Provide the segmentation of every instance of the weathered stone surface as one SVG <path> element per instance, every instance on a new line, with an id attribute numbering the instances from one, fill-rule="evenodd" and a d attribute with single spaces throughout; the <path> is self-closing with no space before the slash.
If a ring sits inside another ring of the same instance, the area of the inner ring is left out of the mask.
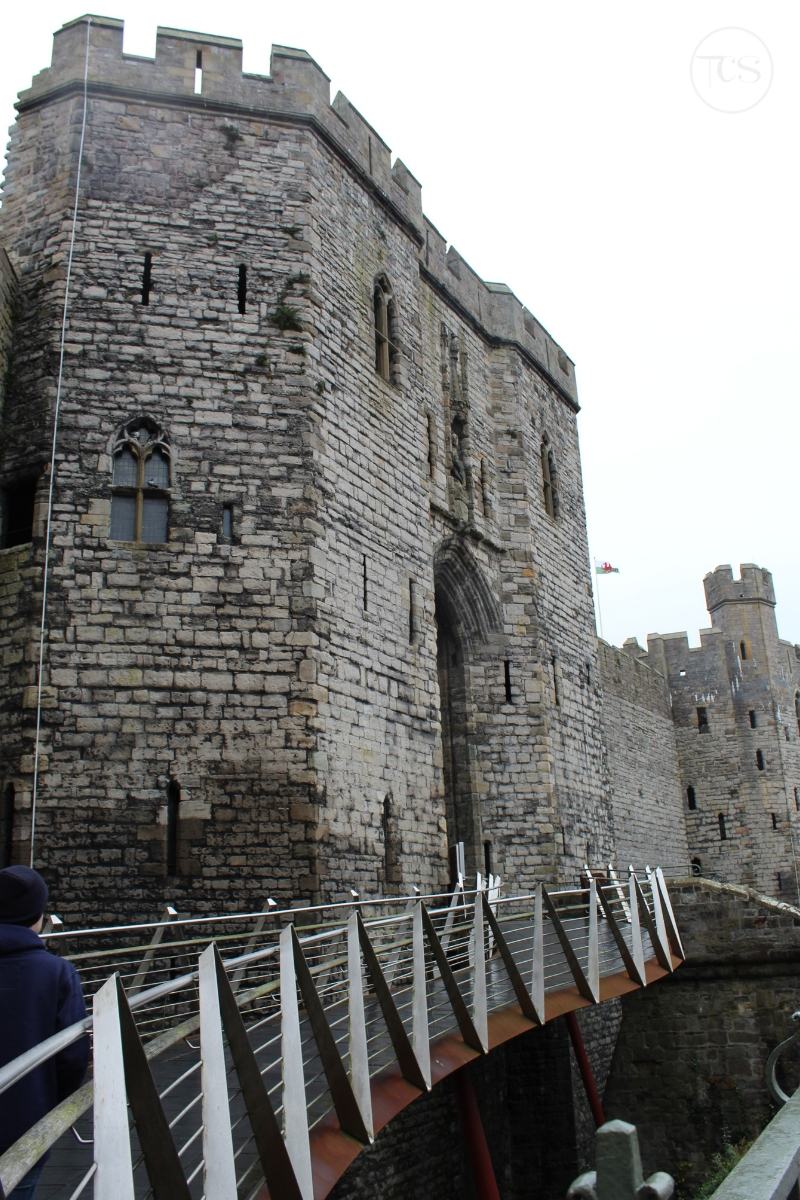
<path id="1" fill-rule="evenodd" d="M 56 34 L 53 62 L 21 97 L 6 171 L 1 236 L 20 281 L 14 373 L 4 414 L 2 480 L 9 487 L 21 471 L 40 473 L 32 545 L 0 552 L 4 584 L 2 722 L 4 785 L 16 788 L 14 855 L 28 857 L 30 829 L 25 820 L 36 713 L 22 703 L 36 682 L 49 455 L 83 104 L 83 67 L 89 37 L 88 105 L 65 347 L 54 488 L 44 686 L 56 707 L 43 708 L 35 854 L 64 917 L 110 920 L 158 911 L 166 898 L 190 910 L 336 897 L 352 885 L 365 893 L 439 887 L 448 880 L 447 843 L 464 840 L 468 870 L 489 868 L 523 887 L 541 878 L 574 880 L 586 857 L 605 862 L 614 852 L 605 769 L 572 362 L 503 284 L 485 284 L 422 215 L 419 184 L 343 96 L 330 103 L 327 78 L 305 52 L 275 46 L 270 78 L 243 75 L 237 41 L 160 29 L 155 63 L 123 56 L 121 22 L 83 17 Z M 113 454 L 139 419 L 169 458 L 167 542 L 111 540 Z M 391 295 L 393 346 L 387 379 L 376 368 L 375 284 Z M 177 871 L 168 875 L 167 793 L 180 785 Z M 542 446 L 552 458 L 552 504 L 543 494 Z M 202 94 L 193 93 L 197 52 L 202 54 Z"/>

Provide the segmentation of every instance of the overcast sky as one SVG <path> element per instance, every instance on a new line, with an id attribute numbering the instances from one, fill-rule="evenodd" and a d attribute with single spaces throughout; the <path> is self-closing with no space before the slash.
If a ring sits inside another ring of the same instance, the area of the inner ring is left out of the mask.
<path id="1" fill-rule="evenodd" d="M 157 24 L 243 38 L 245 70 L 268 73 L 271 42 L 304 47 L 382 136 L 422 182 L 424 211 L 484 279 L 506 282 L 575 360 L 582 411 L 579 417 L 591 552 L 621 569 L 600 582 L 604 636 L 619 645 L 627 636 L 687 629 L 694 645 L 698 628 L 707 625 L 701 577 L 720 563 L 754 562 L 774 572 L 781 634 L 800 643 L 800 565 L 796 548 L 799 425 L 797 119 L 800 6 L 786 3 L 685 2 L 671 5 L 585 2 L 382 5 L 351 0 L 271 5 L 177 0 L 111 0 L 102 14 L 125 19 L 125 50 L 152 56 Z M 82 13 L 78 0 L 39 0 L 35 7 L 9 6 L 0 19 L 0 122 L 11 123 L 15 96 L 50 59 L 52 30 Z"/>

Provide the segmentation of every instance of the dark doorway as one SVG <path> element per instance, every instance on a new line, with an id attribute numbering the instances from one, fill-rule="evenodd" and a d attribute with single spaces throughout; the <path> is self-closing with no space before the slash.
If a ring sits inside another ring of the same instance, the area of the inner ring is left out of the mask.
<path id="1" fill-rule="evenodd" d="M 469 751 L 468 701 L 464 647 L 446 606 L 437 595 L 436 611 L 438 671 L 441 707 L 443 768 L 448 842 L 451 847 L 463 840 L 467 876 L 483 869 L 483 851 L 480 832 L 480 821 L 472 788 Z"/>

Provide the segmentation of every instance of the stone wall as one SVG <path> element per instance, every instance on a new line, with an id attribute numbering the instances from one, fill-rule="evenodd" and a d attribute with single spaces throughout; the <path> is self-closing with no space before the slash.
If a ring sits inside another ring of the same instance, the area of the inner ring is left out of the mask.
<path id="1" fill-rule="evenodd" d="M 603 698 L 602 715 L 613 807 L 617 864 L 624 871 L 630 863 L 641 869 L 647 863 L 687 870 L 689 862 L 674 724 L 669 686 L 663 675 L 639 660 L 641 649 L 628 642 L 621 650 L 600 640 L 598 659 Z"/>
<path id="2" fill-rule="evenodd" d="M 605 1097 L 606 1117 L 626 1119 L 637 1125 L 645 1175 L 656 1170 L 667 1170 L 680 1181 L 678 1200 L 687 1200 L 710 1169 L 712 1157 L 726 1145 L 756 1136 L 775 1112 L 764 1081 L 766 1060 L 775 1045 L 797 1031 L 790 1016 L 796 1010 L 800 976 L 800 918 L 775 913 L 757 904 L 697 886 L 670 890 L 687 960 L 670 978 L 653 987 L 622 997 L 623 1018 Z M 795 1057 L 790 1051 L 782 1062 L 782 1087 L 790 1094 L 800 1083 Z"/>

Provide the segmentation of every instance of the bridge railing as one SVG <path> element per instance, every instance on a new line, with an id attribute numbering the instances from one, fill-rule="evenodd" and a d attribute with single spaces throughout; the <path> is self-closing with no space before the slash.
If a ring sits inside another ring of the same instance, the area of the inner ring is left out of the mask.
<path id="1" fill-rule="evenodd" d="M 664 878 L 659 871 L 577 890 L 501 895 L 498 879 L 446 894 L 181 922 L 172 914 L 156 925 L 53 935 L 74 938 L 70 953 L 91 1003 L 92 1016 L 0 1069 L 0 1092 L 87 1031 L 93 1037 L 93 1080 L 47 1115 L 0 1158 L 0 1182 L 6 1196 L 32 1165 L 92 1108 L 94 1140 L 79 1147 L 86 1160 L 70 1184 L 72 1200 L 91 1186 L 95 1200 L 191 1197 L 222 1200 L 255 1196 L 266 1182 L 271 1200 L 308 1200 L 325 1194 L 355 1155 L 394 1113 L 450 1072 L 505 1039 L 548 1019 L 548 995 L 570 992 L 572 1007 L 601 1002 L 605 979 L 624 976 L 627 986 L 644 986 L 654 968 L 662 974 L 683 956 Z"/>

